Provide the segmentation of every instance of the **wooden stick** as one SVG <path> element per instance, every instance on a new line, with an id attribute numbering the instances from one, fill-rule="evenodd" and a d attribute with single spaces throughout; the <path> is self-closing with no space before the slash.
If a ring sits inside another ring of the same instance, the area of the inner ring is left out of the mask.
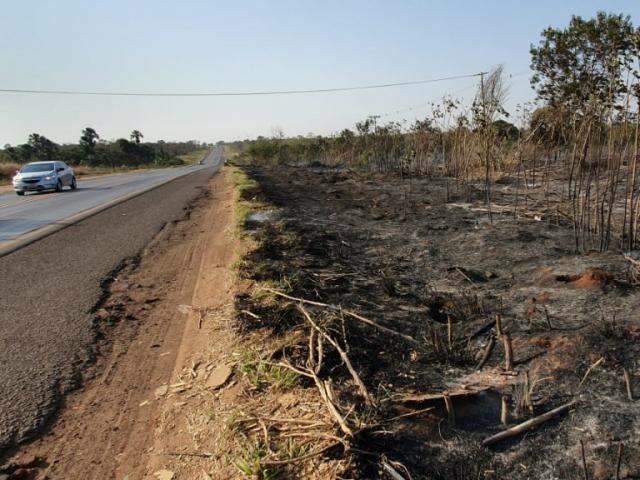
<path id="1" fill-rule="evenodd" d="M 449 422 L 453 425 L 455 424 L 455 412 L 452 401 L 450 397 L 448 392 L 443 392 L 442 396 L 444 400 Z"/>
<path id="2" fill-rule="evenodd" d="M 503 334 L 502 323 L 501 315 L 498 314 L 496 315 L 495 326 L 497 336 L 501 336 Z"/>
<path id="3" fill-rule="evenodd" d="M 486 346 L 481 359 L 477 365 L 475 370 L 479 370 L 483 367 L 490 357 L 494 347 L 495 343 L 495 337 L 491 336 Z"/>
<path id="4" fill-rule="evenodd" d="M 615 480 L 620 480 L 620 470 L 624 444 L 621 441 L 618 446 L 618 452 L 616 465 L 616 469 Z"/>
<path id="5" fill-rule="evenodd" d="M 525 371 L 525 389 L 524 396 L 525 404 L 530 413 L 533 414 L 534 410 L 533 403 L 531 397 L 531 384 L 530 380 L 529 371 Z"/>
<path id="6" fill-rule="evenodd" d="M 589 476 L 587 466 L 585 452 L 584 443 L 582 439 L 580 439 L 581 453 L 583 470 L 584 480 L 589 480 Z"/>
<path id="7" fill-rule="evenodd" d="M 277 290 L 266 287 L 261 287 L 261 289 L 290 300 L 321 307 L 329 309 L 334 311 L 341 312 L 350 317 L 384 332 L 401 338 L 410 343 L 417 345 L 421 344 L 414 338 L 410 336 L 381 325 L 354 312 L 343 309 L 339 306 L 313 301 L 291 296 Z"/>
<path id="8" fill-rule="evenodd" d="M 447 315 L 447 332 L 448 348 L 450 352 L 452 351 L 453 335 L 452 329 L 453 329 L 452 325 L 452 321 L 450 315 Z"/>
<path id="9" fill-rule="evenodd" d="M 513 437 L 525 431 L 530 430 L 555 417 L 567 411 L 577 404 L 577 400 L 575 400 L 570 402 L 524 422 L 483 440 L 482 445 L 485 446 L 491 445 L 507 438 Z"/>
<path id="10" fill-rule="evenodd" d="M 395 480 L 406 480 L 404 476 L 403 476 L 387 462 L 383 461 L 381 464 L 384 470 Z"/>
<path id="11" fill-rule="evenodd" d="M 513 351 L 510 336 L 507 334 L 502 336 L 505 353 L 505 371 L 513 371 Z"/>
<path id="12" fill-rule="evenodd" d="M 549 330 L 553 330 L 551 319 L 549 312 L 545 304 L 544 306 L 543 304 L 543 308 L 547 325 L 548 329 Z"/>
<path id="13" fill-rule="evenodd" d="M 629 371 L 625 368 L 623 368 L 623 376 L 625 381 L 628 400 L 632 402 L 633 400 L 634 402 L 634 396 L 632 388 L 631 379 L 631 377 Z"/>
<path id="14" fill-rule="evenodd" d="M 501 398 L 501 422 L 504 426 L 508 425 L 508 399 L 507 395 L 502 395 Z"/>

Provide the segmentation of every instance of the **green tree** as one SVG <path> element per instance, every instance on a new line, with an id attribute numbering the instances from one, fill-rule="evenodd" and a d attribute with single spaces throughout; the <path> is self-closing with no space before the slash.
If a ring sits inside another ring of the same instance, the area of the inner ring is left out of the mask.
<path id="1" fill-rule="evenodd" d="M 52 160 L 56 155 L 58 145 L 42 135 L 33 132 L 29 137 L 28 142 L 28 146 L 30 147 L 32 156 L 39 160 Z"/>
<path id="2" fill-rule="evenodd" d="M 96 131 L 90 127 L 86 127 L 82 132 L 79 142 L 79 144 L 85 154 L 87 163 L 93 163 L 95 155 L 95 150 L 96 144 L 100 137 Z"/>
<path id="3" fill-rule="evenodd" d="M 494 121 L 492 125 L 494 131 L 497 137 L 511 142 L 516 141 L 519 137 L 519 129 L 513 124 L 502 119 L 497 119 L 499 120 Z"/>
<path id="4" fill-rule="evenodd" d="M 625 91 L 625 72 L 629 72 L 632 68 L 635 32 L 629 16 L 599 12 L 595 18 L 586 20 L 579 16 L 573 16 L 567 28 L 557 28 L 549 27 L 542 32 L 541 39 L 537 46 L 531 46 L 531 66 L 534 72 L 532 83 L 539 97 L 549 105 L 565 107 L 568 111 L 583 115 L 595 105 L 606 108 L 612 106 Z"/>

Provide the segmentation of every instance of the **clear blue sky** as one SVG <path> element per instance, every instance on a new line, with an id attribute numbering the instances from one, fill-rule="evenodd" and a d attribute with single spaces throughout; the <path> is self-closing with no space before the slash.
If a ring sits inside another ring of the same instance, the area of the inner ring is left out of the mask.
<path id="1" fill-rule="evenodd" d="M 477 72 L 502 63 L 510 74 L 528 70 L 530 44 L 537 41 L 542 28 L 566 25 L 572 13 L 590 17 L 599 9 L 630 14 L 636 24 L 640 23 L 639 0 L 553 0 L 347 1 L 210 1 L 119 0 L 106 2 L 5 0 L 0 30 L 0 88 L 177 92 L 317 88 L 403 81 Z M 0 145 L 23 143 L 31 132 L 39 132 L 57 142 L 75 142 L 84 126 L 93 126 L 106 140 L 126 136 L 133 128 L 141 130 L 148 140 L 167 139 L 229 140 L 270 134 L 279 127 L 287 134 L 330 133 L 352 125 L 368 115 L 397 111 L 437 99 L 449 91 L 468 98 L 473 95 L 472 79 L 443 83 L 358 92 L 298 96 L 195 98 L 80 97 L 0 94 Z M 526 74 L 513 78 L 508 107 L 532 98 Z M 387 116 L 385 120 L 413 119 L 427 111 L 422 107 L 416 110 Z"/>

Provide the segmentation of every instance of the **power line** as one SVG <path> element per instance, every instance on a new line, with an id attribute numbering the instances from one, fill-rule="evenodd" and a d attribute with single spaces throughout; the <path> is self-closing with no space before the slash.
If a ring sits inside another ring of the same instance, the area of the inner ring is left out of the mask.
<path id="1" fill-rule="evenodd" d="M 138 92 L 83 91 L 79 90 L 42 90 L 1 88 L 0 93 L 31 94 L 72 95 L 113 96 L 133 96 L 156 97 L 211 97 L 234 96 L 256 96 L 328 93 L 385 88 L 415 85 L 462 79 L 466 78 L 479 77 L 481 73 L 469 74 L 403 82 L 379 84 L 349 87 L 328 88 L 320 89 L 289 90 L 251 91 L 245 92 L 213 92 L 191 93 L 166 92 L 162 93 Z"/>

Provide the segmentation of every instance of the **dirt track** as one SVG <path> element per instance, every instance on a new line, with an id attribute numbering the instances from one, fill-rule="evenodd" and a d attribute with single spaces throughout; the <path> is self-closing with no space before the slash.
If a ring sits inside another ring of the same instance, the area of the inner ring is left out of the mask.
<path id="1" fill-rule="evenodd" d="M 70 396 L 49 434 L 18 451 L 9 462 L 15 465 L 9 469 L 36 467 L 30 472 L 35 476 L 55 479 L 86 478 L 101 479 L 114 478 L 145 479 L 164 467 L 173 457 L 162 454 L 189 446 L 187 430 L 176 426 L 179 411 L 183 414 L 200 401 L 195 384 L 183 388 L 185 371 L 192 382 L 191 371 L 202 381 L 214 366 L 211 360 L 205 365 L 202 358 L 211 343 L 215 313 L 230 302 L 232 278 L 229 268 L 235 253 L 232 225 L 232 206 L 233 190 L 225 170 L 209 182 L 209 193 L 199 198 L 186 219 L 166 227 L 153 241 L 141 257 L 140 264 L 127 266 L 112 283 L 103 306 L 97 313 L 106 327 L 97 363 L 90 369 L 85 387 Z M 199 328 L 200 314 L 179 305 L 191 305 L 208 309 Z M 162 434 L 165 429 L 171 431 L 170 435 Z"/>

